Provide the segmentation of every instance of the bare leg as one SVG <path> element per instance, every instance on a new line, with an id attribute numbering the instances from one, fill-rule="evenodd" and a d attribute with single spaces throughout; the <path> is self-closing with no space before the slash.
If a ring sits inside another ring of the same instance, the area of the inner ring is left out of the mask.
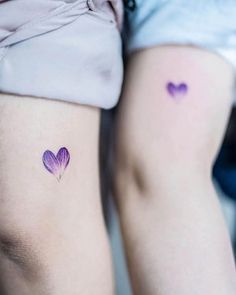
<path id="1" fill-rule="evenodd" d="M 113 294 L 113 283 L 109 248 L 102 215 L 99 190 L 98 165 L 98 135 L 100 110 L 93 108 L 60 102 L 28 97 L 20 97 L 0 94 L 0 161 L 1 165 L 0 174 L 0 265 L 1 295 L 16 295 L 47 295 L 76 295 L 81 294 L 86 295 Z M 47 149 L 56 154 L 61 147 L 66 147 L 70 154 L 70 161 L 60 181 L 51 173 L 45 169 L 42 160 L 42 155 Z"/>
<path id="2" fill-rule="evenodd" d="M 119 209 L 132 283 L 135 295 L 204 295 L 208 294 L 221 295 L 236 295 L 236 275 L 229 235 L 227 231 L 217 197 L 212 184 L 211 173 L 213 163 L 223 136 L 232 102 L 233 78 L 233 69 L 217 56 L 199 49 L 188 47 L 166 46 L 141 51 L 132 55 L 129 62 L 123 95 L 117 119 L 115 194 Z M 169 93 L 167 87 L 169 82 L 176 84 L 169 87 Z M 182 82 L 187 85 L 179 86 Z"/>

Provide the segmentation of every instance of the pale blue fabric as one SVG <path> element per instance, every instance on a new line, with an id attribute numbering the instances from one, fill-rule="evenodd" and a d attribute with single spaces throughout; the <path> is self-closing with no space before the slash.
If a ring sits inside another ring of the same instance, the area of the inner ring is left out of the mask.
<path id="1" fill-rule="evenodd" d="M 127 12 L 127 19 L 128 21 L 125 33 L 125 48 L 127 54 L 138 49 L 159 45 L 167 44 L 192 45 L 208 49 L 221 55 L 228 62 L 236 68 L 236 0 L 136 0 L 136 10 Z"/>

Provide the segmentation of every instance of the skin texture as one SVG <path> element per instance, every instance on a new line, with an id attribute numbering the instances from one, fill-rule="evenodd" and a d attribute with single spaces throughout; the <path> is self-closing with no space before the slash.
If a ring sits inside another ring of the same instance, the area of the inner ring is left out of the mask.
<path id="1" fill-rule="evenodd" d="M 232 105 L 234 82 L 233 69 L 219 56 L 197 48 L 176 46 L 163 46 L 139 51 L 129 56 L 123 93 L 116 120 L 114 193 L 118 207 L 134 295 L 203 295 L 207 294 L 222 295 L 236 295 L 236 278 L 235 265 L 229 236 L 218 199 L 213 186 L 211 176 L 213 164 L 221 143 Z M 172 82 L 178 88 L 179 83 L 186 83 L 188 90 L 177 99 L 166 87 L 168 82 Z"/>
<path id="2" fill-rule="evenodd" d="M 100 110 L 94 108 L 36 98 L 0 94 L 0 186 L 1 190 L 0 201 L 0 295 L 62 295 L 66 294 L 75 295 L 109 295 L 113 294 L 113 284 L 110 252 L 102 214 L 99 187 L 98 162 L 98 139 Z M 55 154 L 65 145 L 70 154 L 70 161 L 59 183 L 54 175 L 45 168 L 42 159 L 43 153 L 48 149 Z"/>

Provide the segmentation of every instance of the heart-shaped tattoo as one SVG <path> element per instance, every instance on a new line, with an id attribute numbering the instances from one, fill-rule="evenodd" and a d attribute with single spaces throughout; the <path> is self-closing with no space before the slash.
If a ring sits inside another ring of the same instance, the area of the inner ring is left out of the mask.
<path id="1" fill-rule="evenodd" d="M 45 151 L 42 158 L 43 163 L 46 169 L 56 177 L 59 182 L 65 170 L 69 163 L 70 159 L 70 155 L 68 150 L 64 147 L 61 147 L 56 156 L 52 151 L 48 150 Z"/>
<path id="2" fill-rule="evenodd" d="M 169 94 L 174 98 L 180 98 L 187 94 L 188 88 L 187 84 L 183 83 L 181 83 L 177 85 L 171 82 L 169 82 L 166 87 Z"/>

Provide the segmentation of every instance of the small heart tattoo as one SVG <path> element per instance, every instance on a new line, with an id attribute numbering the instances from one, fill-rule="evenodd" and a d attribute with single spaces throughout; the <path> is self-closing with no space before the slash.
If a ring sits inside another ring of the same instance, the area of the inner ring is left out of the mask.
<path id="1" fill-rule="evenodd" d="M 43 163 L 46 169 L 55 176 L 59 182 L 65 170 L 69 163 L 70 159 L 70 155 L 68 150 L 64 147 L 61 148 L 60 148 L 56 156 L 55 156 L 53 152 L 49 150 L 46 150 L 43 155 L 42 158 Z"/>
<path id="2" fill-rule="evenodd" d="M 174 98 L 181 98 L 186 95 L 188 91 L 188 87 L 187 84 L 183 83 L 181 83 L 178 85 L 173 84 L 175 83 L 169 82 L 166 87 L 169 94 Z"/>

